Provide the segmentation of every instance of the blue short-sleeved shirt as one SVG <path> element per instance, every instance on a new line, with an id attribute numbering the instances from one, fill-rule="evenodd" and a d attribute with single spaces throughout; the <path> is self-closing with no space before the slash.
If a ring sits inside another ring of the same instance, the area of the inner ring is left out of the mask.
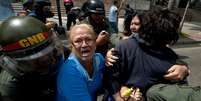
<path id="1" fill-rule="evenodd" d="M 103 74 L 104 64 L 104 59 L 102 55 L 98 53 L 96 53 L 93 57 L 93 76 L 90 78 L 87 72 L 84 68 L 80 63 L 76 57 L 73 53 L 71 53 L 68 59 L 65 61 L 60 70 L 57 79 L 57 101 L 95 101 L 96 99 L 96 91 L 101 87 L 102 83 Z"/>

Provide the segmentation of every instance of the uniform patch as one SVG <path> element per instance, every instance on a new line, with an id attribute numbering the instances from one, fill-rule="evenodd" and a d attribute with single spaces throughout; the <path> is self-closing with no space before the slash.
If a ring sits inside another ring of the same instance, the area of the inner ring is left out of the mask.
<path id="1" fill-rule="evenodd" d="M 8 44 L 10 45 L 2 46 L 1 45 L 0 50 L 4 51 L 8 51 L 15 50 L 23 48 L 32 46 L 38 44 L 42 42 L 48 38 L 48 32 L 42 32 L 44 33 L 39 33 L 35 35 L 22 39 L 14 43 Z"/>

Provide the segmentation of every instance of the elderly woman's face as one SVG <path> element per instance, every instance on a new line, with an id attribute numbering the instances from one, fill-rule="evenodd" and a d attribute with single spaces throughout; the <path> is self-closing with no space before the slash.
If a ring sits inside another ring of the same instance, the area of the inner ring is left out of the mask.
<path id="1" fill-rule="evenodd" d="M 72 42 L 72 52 L 75 53 L 76 56 L 82 61 L 88 61 L 92 59 L 93 55 L 95 52 L 96 46 L 95 42 L 95 38 L 91 35 L 93 34 L 89 34 L 91 33 L 88 29 L 81 27 L 83 28 L 77 28 L 71 32 L 70 38 Z"/>

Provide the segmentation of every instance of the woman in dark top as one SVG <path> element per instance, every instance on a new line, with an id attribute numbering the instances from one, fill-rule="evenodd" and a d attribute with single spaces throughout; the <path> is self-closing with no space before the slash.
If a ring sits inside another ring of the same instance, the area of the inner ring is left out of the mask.
<path id="1" fill-rule="evenodd" d="M 179 37 L 178 33 L 178 29 L 180 21 L 180 17 L 176 14 L 167 10 L 161 10 L 156 10 L 148 11 L 143 17 L 139 31 L 139 33 L 137 36 L 126 39 L 119 43 L 115 48 L 118 54 L 117 55 L 119 59 L 117 61 L 112 69 L 112 77 L 111 84 L 114 96 L 116 100 L 129 99 L 122 97 L 122 88 L 139 88 L 143 95 L 144 96 L 149 87 L 155 84 L 160 83 L 172 83 L 171 81 L 167 80 L 163 77 L 167 72 L 170 67 L 177 63 L 178 57 L 175 52 L 170 49 L 167 45 L 172 45 L 177 42 Z M 138 100 L 134 96 L 133 99 Z M 184 83 L 181 80 L 180 83 Z"/>

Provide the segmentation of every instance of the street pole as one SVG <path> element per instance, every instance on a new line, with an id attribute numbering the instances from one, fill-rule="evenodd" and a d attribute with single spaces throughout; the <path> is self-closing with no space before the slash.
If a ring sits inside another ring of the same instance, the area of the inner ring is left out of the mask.
<path id="1" fill-rule="evenodd" d="M 185 9 L 181 22 L 179 28 L 179 32 L 183 31 L 182 30 L 183 25 L 187 11 L 189 7 L 191 0 L 188 0 L 188 2 Z"/>
<path id="2" fill-rule="evenodd" d="M 57 12 L 59 20 L 59 25 L 62 26 L 62 20 L 61 15 L 60 4 L 60 0 L 56 0 L 57 8 Z"/>

